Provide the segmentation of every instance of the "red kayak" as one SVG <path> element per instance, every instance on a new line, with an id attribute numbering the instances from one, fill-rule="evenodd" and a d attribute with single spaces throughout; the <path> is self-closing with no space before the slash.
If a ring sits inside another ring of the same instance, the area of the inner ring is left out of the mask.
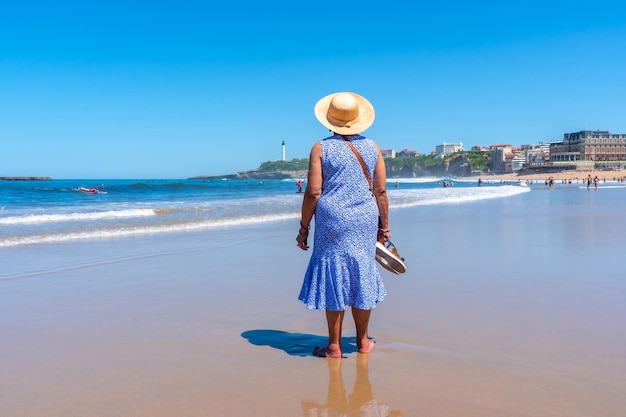
<path id="1" fill-rule="evenodd" d="M 77 190 L 78 191 L 85 193 L 91 194 L 95 194 L 100 192 L 98 188 L 96 187 L 88 188 L 82 187 L 78 187 Z"/>

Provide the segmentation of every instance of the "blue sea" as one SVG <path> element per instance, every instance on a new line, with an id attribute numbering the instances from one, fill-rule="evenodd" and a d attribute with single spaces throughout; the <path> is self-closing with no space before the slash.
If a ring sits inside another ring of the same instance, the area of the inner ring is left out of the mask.
<path id="1" fill-rule="evenodd" d="M 130 236 L 192 231 L 281 221 L 299 218 L 303 194 L 297 192 L 295 180 L 268 180 L 264 181 L 226 180 L 130 180 L 60 180 L 38 181 L 0 181 L 0 248 L 13 246 Z M 475 181 L 446 180 L 453 183 L 447 187 L 443 187 L 444 178 L 420 178 L 414 179 L 389 180 L 388 187 L 390 209 L 414 206 L 440 204 L 464 204 L 487 199 L 506 199 L 546 186 L 542 183 L 530 185 L 512 183 L 486 182 L 480 188 Z M 96 187 L 100 187 L 100 193 L 89 194 L 78 191 L 79 187 Z"/>

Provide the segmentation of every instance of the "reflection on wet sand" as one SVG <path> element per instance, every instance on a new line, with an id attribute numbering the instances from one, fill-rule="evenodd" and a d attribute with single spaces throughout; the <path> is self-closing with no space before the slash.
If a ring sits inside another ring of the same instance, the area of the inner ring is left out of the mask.
<path id="1" fill-rule="evenodd" d="M 370 355 L 366 354 L 357 354 L 356 363 L 356 376 L 351 395 L 347 395 L 343 381 L 342 366 L 342 359 L 327 358 L 329 377 L 328 392 L 325 404 L 308 400 L 302 400 L 301 404 L 305 417 L 347 417 L 351 416 L 366 417 L 401 417 L 403 413 L 399 410 L 391 410 L 388 405 L 379 403 L 374 397 L 369 375 L 368 363 Z"/>

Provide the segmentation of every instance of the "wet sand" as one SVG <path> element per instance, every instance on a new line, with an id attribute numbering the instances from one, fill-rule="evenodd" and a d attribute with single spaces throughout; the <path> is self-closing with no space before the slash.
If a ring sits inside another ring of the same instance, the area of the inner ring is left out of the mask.
<path id="1" fill-rule="evenodd" d="M 466 204 L 391 210 L 392 239 L 407 261 L 409 272 L 399 277 L 383 271 L 389 295 L 372 313 L 371 334 L 377 343 L 372 355 L 356 354 L 353 325 L 347 313 L 343 360 L 313 358 L 311 348 L 325 342 L 324 312 L 308 311 L 296 300 L 309 254 L 296 249 L 297 221 L 194 233 L 11 248 L 0 250 L 0 416 L 291 416 L 356 415 L 359 409 L 381 416 L 550 417 L 622 417 L 626 406 L 626 290 L 623 255 L 626 238 L 626 188 L 607 188 L 594 191 L 559 187 L 553 190 L 539 188 L 516 197 Z"/>

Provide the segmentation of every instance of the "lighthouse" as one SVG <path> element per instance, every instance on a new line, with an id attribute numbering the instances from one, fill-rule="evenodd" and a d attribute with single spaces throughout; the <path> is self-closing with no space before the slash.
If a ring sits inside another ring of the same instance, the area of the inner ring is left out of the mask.
<path id="1" fill-rule="evenodd" d="M 283 139 L 282 144 L 282 161 L 285 161 L 286 159 L 285 143 Z"/>

